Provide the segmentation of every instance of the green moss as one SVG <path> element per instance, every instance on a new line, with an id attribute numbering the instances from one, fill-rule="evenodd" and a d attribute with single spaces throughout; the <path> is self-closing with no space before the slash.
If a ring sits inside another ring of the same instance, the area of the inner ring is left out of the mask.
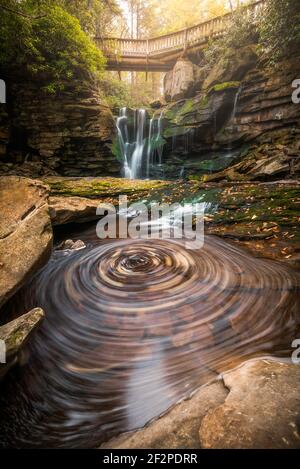
<path id="1" fill-rule="evenodd" d="M 122 162 L 123 160 L 123 159 L 120 147 L 119 142 L 117 138 L 114 138 L 112 144 L 110 145 L 108 145 L 112 153 L 116 158 L 118 161 Z"/>
<path id="2" fill-rule="evenodd" d="M 209 103 L 209 97 L 207 94 L 205 95 L 201 98 L 200 104 L 199 102 L 200 106 L 200 109 L 206 108 Z"/>
<path id="3" fill-rule="evenodd" d="M 186 134 L 189 130 L 189 128 L 183 126 L 179 126 L 175 127 L 172 126 L 165 128 L 163 132 L 163 137 L 165 138 L 169 138 L 175 136 L 180 136 Z"/>
<path id="4" fill-rule="evenodd" d="M 193 111 L 194 107 L 194 101 L 191 99 L 187 99 L 189 100 L 186 100 L 183 106 L 179 109 L 178 114 L 181 115 L 187 114 Z"/>
<path id="5" fill-rule="evenodd" d="M 91 198 L 96 198 L 117 196 L 122 194 L 126 194 L 128 195 L 167 187 L 170 183 L 166 181 L 131 180 L 116 178 L 70 178 L 51 177 L 43 179 L 50 187 L 50 195 L 57 196 L 75 196 Z"/>
<path id="6" fill-rule="evenodd" d="M 211 89 L 210 91 L 220 92 L 229 89 L 234 89 L 239 88 L 240 84 L 240 82 L 238 81 L 234 81 L 230 82 L 226 82 L 214 85 Z"/>

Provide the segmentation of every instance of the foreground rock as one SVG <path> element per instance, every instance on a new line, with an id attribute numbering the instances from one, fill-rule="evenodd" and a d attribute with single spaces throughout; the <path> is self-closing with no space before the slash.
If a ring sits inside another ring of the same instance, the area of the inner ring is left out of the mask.
<path id="1" fill-rule="evenodd" d="M 50 197 L 49 201 L 50 213 L 51 218 L 53 225 L 58 225 L 76 222 L 80 223 L 84 223 L 88 221 L 92 221 L 97 219 L 96 210 L 100 202 L 99 200 L 92 200 L 87 198 L 79 197 Z"/>
<path id="2" fill-rule="evenodd" d="M 212 200 L 216 208 L 205 216 L 206 228 L 206 233 L 216 235 L 234 241 L 250 250 L 257 257 L 265 257 L 282 261 L 298 269 L 300 265 L 299 208 L 300 192 L 300 186 L 299 182 L 286 180 L 275 183 L 236 183 L 200 184 L 199 188 L 203 188 L 205 200 L 209 202 Z"/>
<path id="3" fill-rule="evenodd" d="M 73 241 L 72 239 L 68 239 L 64 241 L 57 246 L 56 250 L 80 250 L 85 248 L 86 247 L 85 243 L 81 240 Z"/>
<path id="4" fill-rule="evenodd" d="M 4 304 L 30 276 L 46 262 L 50 256 L 52 245 L 52 230 L 47 201 L 48 193 L 48 188 L 40 182 L 15 176 L 0 178 L 1 207 L 0 214 L 0 307 Z"/>
<path id="5" fill-rule="evenodd" d="M 174 183 L 166 182 L 168 181 L 130 180 L 118 178 L 75 178 L 51 177 L 44 180 L 50 187 L 50 193 L 49 202 L 51 218 L 53 225 L 58 225 L 70 223 L 82 223 L 95 220 L 99 218 L 96 214 L 97 207 L 102 203 L 111 203 L 118 206 L 119 200 L 119 196 L 126 195 L 128 199 L 128 203 L 151 197 L 155 193 L 162 192 Z"/>
<path id="6" fill-rule="evenodd" d="M 111 440 L 101 446 L 101 449 L 188 449 L 199 448 L 199 427 L 200 423 L 209 410 L 223 403 L 228 393 L 221 381 L 216 381 L 210 385 L 202 388 L 189 400 L 184 401 L 176 406 L 162 417 L 147 426 L 141 430 L 125 434 Z"/>
<path id="7" fill-rule="evenodd" d="M 209 412 L 202 421 L 199 433 L 201 448 L 237 448 L 261 449 L 300 448 L 300 424 L 299 420 L 300 404 L 300 366 L 264 361 L 256 362 L 249 362 L 238 369 L 224 374 L 223 379 L 225 385 L 230 391 L 224 403 Z"/>
<path id="8" fill-rule="evenodd" d="M 100 447 L 108 449 L 132 449 L 136 448 L 159 449 L 236 448 L 300 448 L 300 427 L 299 420 L 300 398 L 300 366 L 269 360 L 253 360 L 245 363 L 237 369 L 223 374 L 221 378 L 201 388 L 188 400 L 184 401 L 176 406 L 160 418 L 141 430 L 125 434 L 111 440 Z"/>
<path id="9" fill-rule="evenodd" d="M 8 370 L 20 360 L 22 349 L 32 333 L 42 321 L 44 317 L 44 313 L 42 309 L 36 308 L 31 311 L 8 323 L 0 327 L 0 379 L 6 374 Z"/>

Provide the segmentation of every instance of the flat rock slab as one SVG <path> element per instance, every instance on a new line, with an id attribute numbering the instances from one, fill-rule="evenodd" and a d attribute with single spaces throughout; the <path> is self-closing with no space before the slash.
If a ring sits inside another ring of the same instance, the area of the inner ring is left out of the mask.
<path id="1" fill-rule="evenodd" d="M 207 386 L 205 386 L 195 393 L 192 398 L 184 401 L 174 407 L 167 413 L 144 428 L 140 430 L 121 435 L 102 445 L 100 449 L 191 449 L 200 448 L 200 444 L 198 434 L 199 426 L 203 418 L 211 408 L 214 408 L 224 402 L 228 393 L 221 380 L 219 380 Z"/>
<path id="2" fill-rule="evenodd" d="M 101 202 L 101 200 L 90 199 L 81 197 L 56 197 L 49 197 L 49 204 L 51 220 L 53 225 L 60 225 L 70 223 L 83 223 L 95 220 L 100 217 L 97 217 L 96 212 L 97 208 Z"/>
<path id="3" fill-rule="evenodd" d="M 64 177 L 50 177 L 43 180 L 49 185 L 50 189 L 49 205 L 51 218 L 53 225 L 60 225 L 70 223 L 83 223 L 100 219 L 96 214 L 97 207 L 102 203 L 110 203 L 117 206 L 119 200 L 119 196 L 126 195 L 129 203 L 149 197 L 153 192 L 162 191 L 167 187 L 171 186 L 172 183 L 164 181 L 134 180 L 107 177 L 103 178 L 99 177 L 95 178 L 87 177 L 78 178 Z"/>
<path id="4" fill-rule="evenodd" d="M 157 180 L 133 180 L 121 178 L 103 177 L 58 177 L 49 177 L 44 179 L 44 181 L 50 188 L 50 196 L 81 197 L 99 199 L 111 197 L 117 197 L 120 195 L 126 195 L 130 196 L 136 193 L 143 194 L 155 189 L 161 189 L 173 184 L 167 181 Z"/>
<path id="5" fill-rule="evenodd" d="M 224 384 L 230 391 L 224 403 L 208 412 L 202 421 L 199 432 L 201 447 L 205 448 L 230 449 L 263 449 L 300 448 L 300 365 L 296 365 L 263 360 L 247 362 L 241 367 L 223 375 Z"/>
<path id="6" fill-rule="evenodd" d="M 52 230 L 47 200 L 48 196 L 48 188 L 39 181 L 14 176 L 0 177 L 0 307 L 6 302 L 29 277 L 47 261 L 50 256 L 52 247 Z"/>

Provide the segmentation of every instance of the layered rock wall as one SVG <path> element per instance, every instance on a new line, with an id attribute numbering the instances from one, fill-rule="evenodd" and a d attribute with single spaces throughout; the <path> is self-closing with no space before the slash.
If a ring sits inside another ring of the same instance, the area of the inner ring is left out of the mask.
<path id="1" fill-rule="evenodd" d="M 205 65 L 194 73 L 194 85 L 186 78 L 181 63 L 180 70 L 181 81 L 176 83 L 173 93 L 178 96 L 180 90 L 180 100 L 173 99 L 164 109 L 164 130 L 163 135 L 166 141 L 164 160 L 169 166 L 186 154 L 187 160 L 191 154 L 203 156 L 206 165 L 205 152 L 227 152 L 237 149 L 244 158 L 249 150 L 256 159 L 274 157 L 282 162 L 274 166 L 276 175 L 281 174 L 298 175 L 300 168 L 300 105 L 292 102 L 293 82 L 300 74 L 300 61 L 295 57 L 285 61 L 272 68 L 260 62 L 255 53 L 255 46 L 250 45 L 239 50 L 229 51 L 227 56 L 210 69 Z M 170 90 L 166 79 L 165 98 L 170 100 Z M 192 65 L 188 67 L 185 60 L 185 69 L 189 78 Z M 177 72 L 175 66 L 173 73 Z M 257 176 L 255 170 L 253 176 Z"/>
<path id="2" fill-rule="evenodd" d="M 89 176 L 118 175 L 120 168 L 118 162 L 111 152 L 111 145 L 115 130 L 113 117 L 110 110 L 101 97 L 98 89 L 95 84 L 84 81 L 79 84 L 74 82 L 57 95 L 51 95 L 44 92 L 36 82 L 15 83 L 10 85 L 7 105 L 2 104 L 0 108 L 0 170 L 2 174 L 18 174 L 36 177 L 49 174 L 58 174 L 68 176 Z"/>

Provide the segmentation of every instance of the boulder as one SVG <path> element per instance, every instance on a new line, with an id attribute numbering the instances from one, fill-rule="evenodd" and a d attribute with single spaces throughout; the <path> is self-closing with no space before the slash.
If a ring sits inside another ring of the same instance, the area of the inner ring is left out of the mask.
<path id="1" fill-rule="evenodd" d="M 58 245 L 56 249 L 59 250 L 80 250 L 85 248 L 86 247 L 85 243 L 81 240 L 78 240 L 74 241 L 71 239 L 67 239 Z"/>
<path id="2" fill-rule="evenodd" d="M 223 379 L 225 385 L 230 391 L 224 403 L 208 412 L 202 421 L 199 432 L 201 447 L 205 448 L 248 449 L 267 449 L 300 448 L 300 424 L 299 420 L 300 398 L 300 366 L 291 364 L 262 360 L 246 362 L 242 367 L 224 374 Z"/>
<path id="3" fill-rule="evenodd" d="M 212 87 L 218 84 L 228 82 L 237 81 L 241 81 L 245 76 L 248 71 L 255 67 L 257 62 L 256 45 L 249 45 L 238 49 L 230 49 L 218 63 L 216 63 L 209 73 L 203 84 L 203 89 L 209 90 Z"/>
<path id="4" fill-rule="evenodd" d="M 6 374 L 8 370 L 20 360 L 22 349 L 32 333 L 42 321 L 44 317 L 44 311 L 40 308 L 35 308 L 29 312 L 10 322 L 0 327 L 0 380 Z"/>
<path id="5" fill-rule="evenodd" d="M 44 265 L 50 257 L 52 246 L 52 230 L 47 201 L 48 193 L 48 187 L 38 181 L 14 176 L 0 177 L 0 192 L 1 196 L 0 203 L 0 304 L 1 307 L 28 279 L 37 270 Z"/>
<path id="6" fill-rule="evenodd" d="M 282 157 L 275 156 L 270 158 L 265 158 L 256 162 L 255 166 L 253 168 L 249 173 L 249 176 L 253 175 L 255 177 L 259 178 L 263 177 L 264 178 L 276 176 L 282 174 L 288 174 L 290 170 L 289 158 L 285 158 L 283 154 Z"/>
<path id="7" fill-rule="evenodd" d="M 235 99 L 239 89 L 240 82 L 229 82 L 220 87 L 212 88 L 209 93 L 197 95 L 196 97 L 183 100 L 171 104 L 166 108 L 163 135 L 166 140 L 174 135 L 178 137 L 187 133 L 187 128 L 197 128 L 197 135 L 201 135 L 201 140 L 207 144 L 211 145 L 217 133 L 231 117 L 233 111 Z"/>
<path id="8" fill-rule="evenodd" d="M 164 79 L 164 95 L 167 102 L 175 100 L 179 100 L 190 96 L 190 93 L 194 86 L 195 78 L 196 77 L 195 68 L 198 68 L 193 63 L 186 59 L 180 58 L 176 63 L 174 67 L 171 71 L 167 72 Z"/>
<path id="9" fill-rule="evenodd" d="M 76 222 L 80 223 L 84 223 L 90 221 L 96 220 L 99 218 L 96 214 L 97 208 L 101 202 L 101 200 L 90 199 L 82 197 L 54 197 L 49 198 L 50 215 L 53 225 L 59 225 Z"/>

